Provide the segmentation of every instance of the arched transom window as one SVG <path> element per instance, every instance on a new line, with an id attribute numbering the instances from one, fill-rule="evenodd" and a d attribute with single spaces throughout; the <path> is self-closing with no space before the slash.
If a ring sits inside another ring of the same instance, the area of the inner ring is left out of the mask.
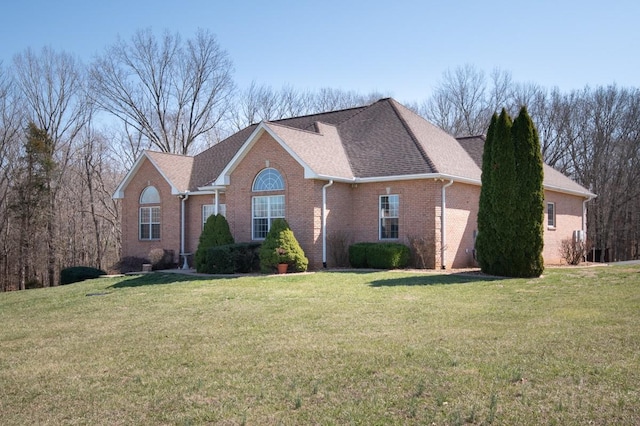
<path id="1" fill-rule="evenodd" d="M 158 190 L 153 186 L 148 186 L 141 193 L 139 202 L 141 205 L 139 209 L 139 240 L 156 240 L 160 239 L 160 229 L 161 225 L 160 216 L 160 206 L 148 206 L 151 204 L 160 204 L 161 200 Z"/>
<path id="2" fill-rule="evenodd" d="M 252 197 L 252 238 L 255 240 L 261 240 L 265 238 L 269 230 L 274 219 L 285 217 L 285 194 L 274 194 L 272 195 L 264 195 Z M 271 168 L 267 168 L 260 171 L 256 177 L 252 188 L 253 192 L 276 191 L 284 191 L 285 187 L 283 178 L 278 170 Z"/>
<path id="3" fill-rule="evenodd" d="M 279 171 L 273 168 L 264 168 L 256 177 L 253 186 L 252 190 L 255 192 L 264 191 L 276 191 L 285 189 L 284 180 L 282 176 Z"/>
<path id="4" fill-rule="evenodd" d="M 158 190 L 153 186 L 147 186 L 142 192 L 140 198 L 140 204 L 160 204 L 160 196 Z"/>

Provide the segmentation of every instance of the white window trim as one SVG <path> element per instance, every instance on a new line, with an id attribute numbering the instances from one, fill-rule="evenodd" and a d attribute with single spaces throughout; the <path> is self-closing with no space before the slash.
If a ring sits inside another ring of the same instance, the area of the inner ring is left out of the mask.
<path id="1" fill-rule="evenodd" d="M 267 232 L 270 230 L 272 221 L 278 218 L 285 218 L 285 216 L 271 216 L 271 204 L 272 198 L 278 197 L 282 197 L 283 203 L 286 210 L 285 196 L 281 194 L 277 194 L 275 195 L 267 195 L 253 196 L 251 200 L 251 234 L 252 240 L 258 241 L 262 241 L 266 238 L 262 237 L 256 237 L 255 223 L 255 219 L 267 219 Z M 267 217 L 255 217 L 255 198 L 263 198 L 267 199 Z"/>
<path id="2" fill-rule="evenodd" d="M 554 202 L 547 202 L 546 216 L 547 224 L 547 228 L 550 229 L 556 229 L 557 225 L 557 220 L 556 203 Z M 549 216 L 549 208 L 550 204 L 552 206 L 553 214 L 551 218 Z M 550 219 L 552 219 L 552 223 L 550 223 Z"/>
<path id="3" fill-rule="evenodd" d="M 280 191 L 285 189 L 285 183 L 284 178 L 280 172 L 276 169 L 271 167 L 267 167 L 259 172 L 254 179 L 252 186 L 252 192 L 261 192 L 276 191 Z M 276 187 L 270 188 L 255 188 L 259 180 L 265 173 L 273 173 L 278 176 L 278 180 L 281 185 Z"/>
<path id="4" fill-rule="evenodd" d="M 398 194 L 386 194 L 379 196 L 378 205 L 378 211 L 379 215 L 378 222 L 378 239 L 382 241 L 395 241 L 399 240 L 400 234 L 398 230 L 398 237 L 388 238 L 383 238 L 382 233 L 382 219 L 398 219 L 398 229 L 399 227 L 399 222 L 400 198 Z M 382 197 L 397 197 L 398 203 L 398 216 L 383 216 L 382 209 Z"/>
<path id="5" fill-rule="evenodd" d="M 160 240 L 162 235 L 161 230 L 161 213 L 160 206 L 143 206 L 139 207 L 138 228 L 138 236 L 140 241 L 156 241 Z M 149 222 L 145 222 L 144 224 L 149 226 L 149 233 L 148 237 L 142 237 L 142 213 L 143 209 L 149 210 Z M 159 234 L 160 234 L 157 238 L 153 238 L 153 234 L 152 230 L 154 225 L 159 225 Z M 153 222 L 153 209 L 158 209 L 158 214 L 159 222 Z"/>

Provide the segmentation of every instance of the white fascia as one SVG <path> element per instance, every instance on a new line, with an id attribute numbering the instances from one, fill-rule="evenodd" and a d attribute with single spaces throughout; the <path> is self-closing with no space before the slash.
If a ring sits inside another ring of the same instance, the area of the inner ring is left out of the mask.
<path id="1" fill-rule="evenodd" d="M 318 175 L 274 132 L 271 129 L 263 120 L 256 128 L 220 174 L 220 176 L 214 181 L 212 186 L 221 187 L 226 187 L 230 182 L 229 177 L 232 172 L 246 155 L 261 136 L 266 132 L 292 157 L 304 168 L 304 177 L 308 179 L 319 179 Z"/>
<path id="2" fill-rule="evenodd" d="M 181 195 L 182 193 L 171 181 L 152 158 L 148 155 L 146 151 L 143 151 L 143 153 L 136 161 L 125 177 L 117 188 L 112 196 L 113 199 L 123 199 L 125 195 L 124 196 L 124 191 L 135 175 L 140 168 L 144 160 L 145 159 L 149 160 L 151 164 L 155 167 L 158 172 L 165 180 L 170 186 L 172 195 Z"/>
<path id="3" fill-rule="evenodd" d="M 543 189 L 561 193 L 577 196 L 584 198 L 588 198 L 590 199 L 595 198 L 598 196 L 597 195 L 587 191 L 588 192 L 580 191 L 576 191 L 550 185 L 543 185 Z"/>
<path id="4" fill-rule="evenodd" d="M 445 180 L 452 180 L 456 182 L 477 185 L 481 185 L 481 181 L 475 179 L 438 173 L 428 173 L 424 174 L 399 175 L 378 177 L 360 178 L 355 178 L 351 180 L 336 178 L 331 178 L 335 180 L 352 183 L 367 183 L 388 182 L 395 181 L 418 180 L 426 180 L 430 179 Z M 326 181 L 327 177 L 320 177 Z"/>

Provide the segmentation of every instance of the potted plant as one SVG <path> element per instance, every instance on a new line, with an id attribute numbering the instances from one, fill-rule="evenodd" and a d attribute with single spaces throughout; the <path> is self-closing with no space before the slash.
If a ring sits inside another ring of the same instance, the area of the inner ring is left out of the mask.
<path id="1" fill-rule="evenodd" d="M 289 266 L 290 259 L 285 249 L 281 247 L 278 247 L 275 249 L 277 261 L 277 269 L 279 274 L 283 274 L 286 273 Z"/>

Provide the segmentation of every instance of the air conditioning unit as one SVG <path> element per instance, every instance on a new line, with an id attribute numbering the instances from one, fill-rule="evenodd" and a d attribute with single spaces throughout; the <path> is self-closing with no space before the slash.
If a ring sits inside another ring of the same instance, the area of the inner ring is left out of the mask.
<path id="1" fill-rule="evenodd" d="M 574 242 L 584 242 L 585 240 L 585 234 L 583 230 L 577 230 L 573 231 L 573 238 Z"/>

